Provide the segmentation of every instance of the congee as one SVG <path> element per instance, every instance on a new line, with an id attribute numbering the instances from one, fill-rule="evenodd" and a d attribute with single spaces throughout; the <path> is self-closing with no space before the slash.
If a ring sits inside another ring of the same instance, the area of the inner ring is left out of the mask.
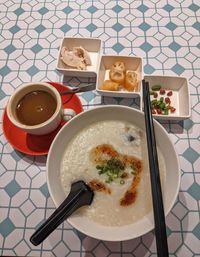
<path id="1" fill-rule="evenodd" d="M 66 195 L 69 193 L 72 183 L 78 180 L 84 180 L 95 192 L 95 196 L 91 205 L 80 209 L 73 215 L 83 215 L 96 222 L 106 226 L 120 226 L 136 222 L 152 210 L 151 191 L 149 168 L 145 132 L 132 124 L 116 120 L 100 121 L 92 124 L 82 130 L 68 143 L 62 159 L 60 175 L 62 187 Z M 158 150 L 159 163 L 160 169 L 161 183 L 165 184 L 165 175 L 166 173 L 164 159 L 159 149 Z"/>

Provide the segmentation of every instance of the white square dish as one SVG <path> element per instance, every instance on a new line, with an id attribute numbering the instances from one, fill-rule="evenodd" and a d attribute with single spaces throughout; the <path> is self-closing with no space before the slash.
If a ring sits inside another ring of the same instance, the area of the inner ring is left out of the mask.
<path id="1" fill-rule="evenodd" d="M 151 96 L 150 94 L 151 102 L 154 100 L 160 101 L 160 97 L 167 106 L 169 105 L 171 107 L 167 107 L 168 111 L 167 110 L 168 114 L 160 114 L 155 107 L 154 110 L 153 117 L 156 119 L 177 120 L 180 120 L 189 118 L 191 114 L 190 97 L 187 78 L 178 76 L 172 76 L 152 75 L 147 75 L 149 76 L 144 76 L 145 82 L 149 81 L 150 91 L 152 92 Z M 160 90 L 155 91 L 151 91 L 153 86 L 160 86 L 164 90 L 160 95 Z M 154 97 L 153 92 L 157 94 Z M 170 101 L 170 105 L 166 102 Z"/>
<path id="2" fill-rule="evenodd" d="M 128 56 L 120 56 L 106 55 L 102 55 L 101 58 L 100 65 L 97 78 L 96 89 L 98 93 L 105 96 L 116 97 L 131 98 L 136 97 L 140 97 L 141 95 L 141 85 L 143 69 L 142 62 L 142 58 L 138 57 Z M 136 72 L 137 76 L 138 84 L 137 90 L 133 91 L 129 91 L 122 87 L 120 90 L 116 91 L 106 90 L 101 88 L 105 80 L 110 80 L 109 75 L 111 68 L 112 65 L 117 62 L 123 62 L 125 66 L 126 70 L 126 72 L 131 71 L 132 71 Z"/>
<path id="3" fill-rule="evenodd" d="M 56 68 L 57 70 L 67 76 L 82 77 L 96 77 L 99 69 L 100 58 L 101 52 L 101 41 L 100 39 L 92 38 L 82 38 L 64 37 L 61 44 L 59 51 Z M 62 61 L 61 56 L 62 51 L 63 47 L 66 47 L 68 51 L 72 51 L 74 47 L 81 47 L 85 49 L 88 53 L 91 60 L 91 65 L 86 65 L 86 70 L 82 70 L 77 68 L 71 67 L 67 65 Z"/>

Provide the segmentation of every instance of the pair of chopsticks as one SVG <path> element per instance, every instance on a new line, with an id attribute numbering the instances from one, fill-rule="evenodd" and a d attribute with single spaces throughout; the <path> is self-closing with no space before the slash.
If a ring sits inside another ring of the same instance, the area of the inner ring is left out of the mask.
<path id="1" fill-rule="evenodd" d="M 158 160 L 155 137 L 153 121 L 151 110 L 151 106 L 149 88 L 149 83 L 142 79 L 143 95 L 144 106 L 145 120 L 146 127 L 147 143 L 148 149 L 149 163 L 151 183 L 152 198 L 154 215 L 155 231 L 157 250 L 157 257 L 169 257 L 168 248 L 165 219 L 163 202 L 159 170 Z"/>

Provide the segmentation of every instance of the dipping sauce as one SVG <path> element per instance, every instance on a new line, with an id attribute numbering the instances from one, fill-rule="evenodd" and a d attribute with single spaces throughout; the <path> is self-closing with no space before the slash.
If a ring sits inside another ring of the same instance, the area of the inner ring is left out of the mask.
<path id="1" fill-rule="evenodd" d="M 20 100 L 17 105 L 16 111 L 17 119 L 22 123 L 26 125 L 35 125 L 40 124 L 44 122 L 50 118 L 54 113 L 56 109 L 57 105 L 55 98 L 49 93 L 45 91 L 36 90 L 27 94 L 22 98 Z"/>

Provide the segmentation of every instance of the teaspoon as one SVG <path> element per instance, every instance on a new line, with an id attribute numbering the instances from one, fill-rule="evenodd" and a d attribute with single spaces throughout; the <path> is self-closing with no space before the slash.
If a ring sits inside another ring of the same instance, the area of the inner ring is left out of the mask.
<path id="1" fill-rule="evenodd" d="M 65 91 L 60 92 L 60 95 L 63 95 L 77 93 L 91 91 L 95 89 L 96 87 L 95 83 L 91 83 L 83 86 L 78 87 L 80 86 L 73 87 L 69 89 L 68 89 Z"/>

